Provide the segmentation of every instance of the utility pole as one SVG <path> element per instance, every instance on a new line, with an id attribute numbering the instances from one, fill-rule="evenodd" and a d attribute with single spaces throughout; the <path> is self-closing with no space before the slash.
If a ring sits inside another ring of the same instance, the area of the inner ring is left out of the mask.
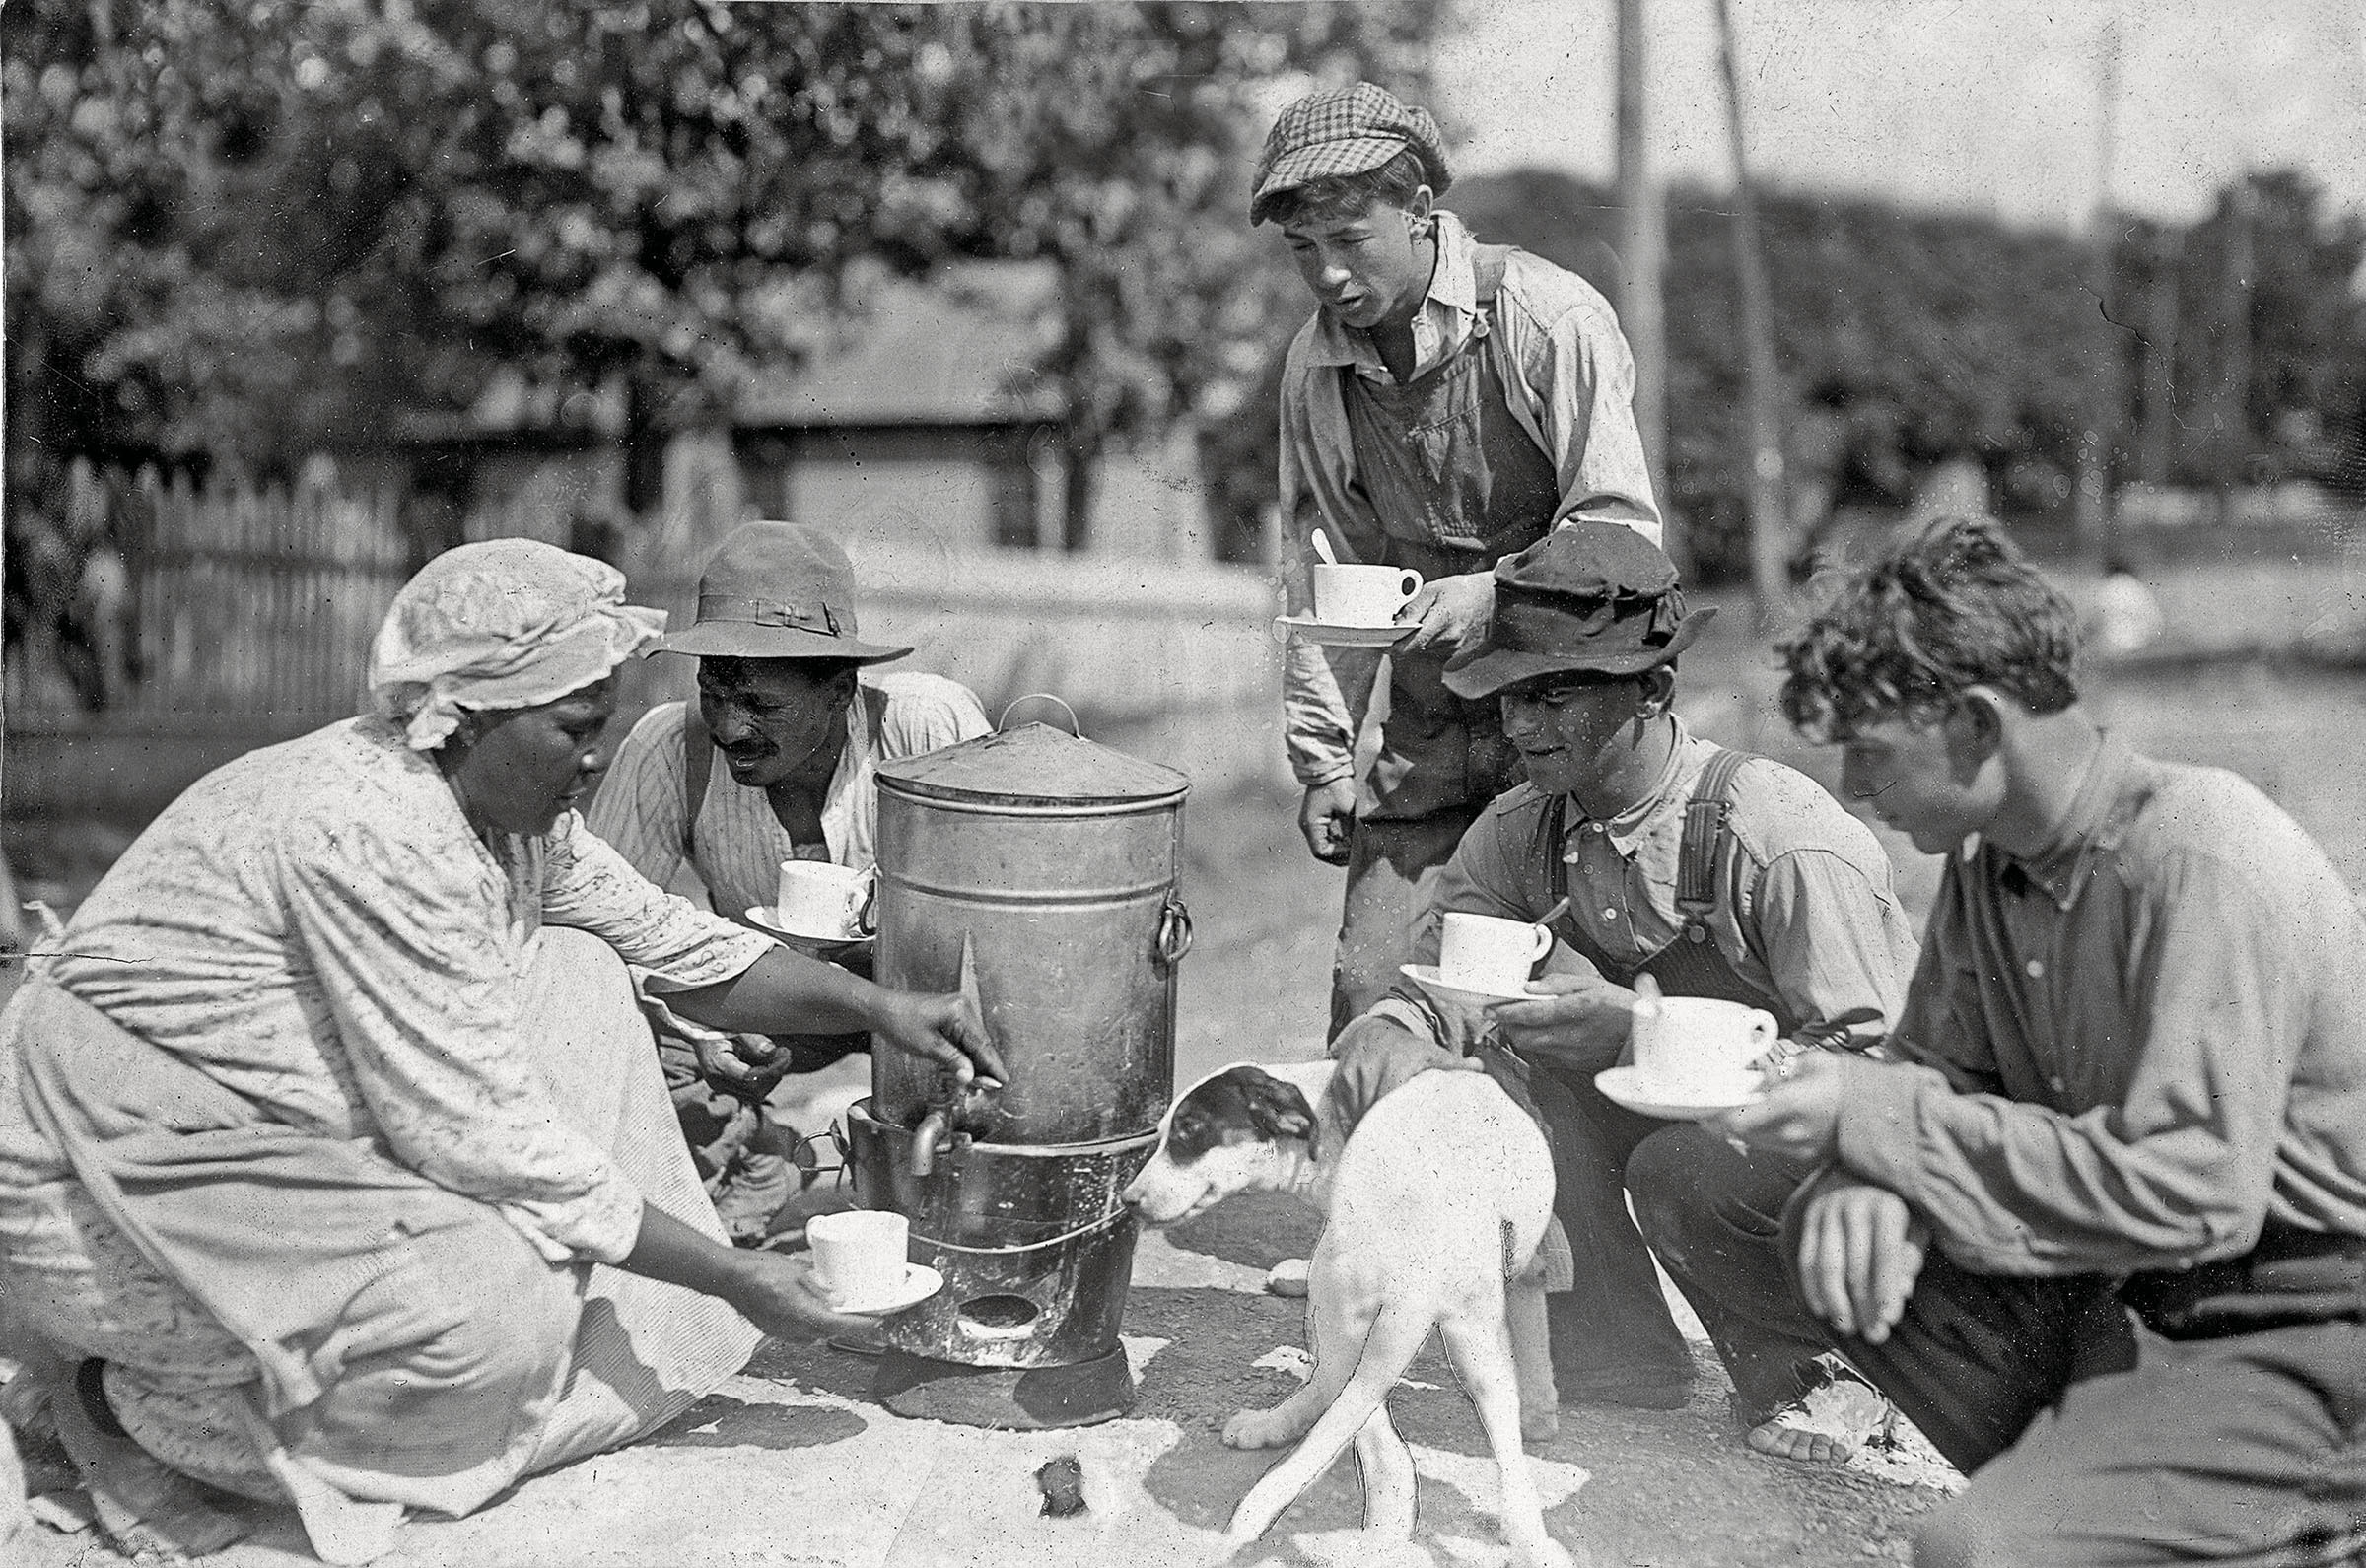
<path id="1" fill-rule="evenodd" d="M 2111 307 L 2115 231 L 2111 189 L 2121 59 L 2121 27 L 2117 7 L 2104 23 L 2099 46 L 2096 184 L 2089 226 L 2089 285 L 2096 318 L 2087 336 L 2093 345 L 2073 500 L 2073 527 L 2082 558 L 2098 568 L 2111 553 L 2113 457 L 2123 409 L 2121 342 Z"/>
<path id="2" fill-rule="evenodd" d="M 1636 368 L 1634 407 L 1654 495 L 1663 519 L 1666 550 L 1682 570 L 1691 566 L 1680 523 L 1673 513 L 1666 464 L 1667 352 L 1664 305 L 1666 246 L 1664 197 L 1651 152 L 1646 106 L 1646 45 L 1642 0 L 1616 0 L 1618 40 L 1616 107 L 1617 171 L 1624 223 L 1620 259 L 1623 276 L 1616 307 Z"/>
<path id="3" fill-rule="evenodd" d="M 2243 469 L 2252 449 L 2247 411 L 2254 350 L 2252 324 L 2256 267 L 2254 227 L 2258 206 L 2258 192 L 2248 166 L 2233 187 L 2224 210 L 2226 234 L 2216 373 L 2211 399 L 2211 472 L 2221 525 L 2232 521 Z"/>
<path id="4" fill-rule="evenodd" d="M 1782 432 L 1781 385 L 1775 360 L 1770 290 L 1762 250 L 1759 218 L 1747 155 L 1744 101 L 1737 59 L 1737 39 L 1732 0 L 1717 0 L 1720 64 L 1727 102 L 1729 140 L 1735 179 L 1735 212 L 1732 230 L 1745 350 L 1748 457 L 1747 511 L 1753 594 L 1761 631 L 1775 627 L 1788 600 L 1787 558 L 1789 523 Z"/>
<path id="5" fill-rule="evenodd" d="M 2164 227 L 2156 238 L 2148 286 L 2148 316 L 2144 350 L 2144 405 L 2139 465 L 2142 479 L 2150 486 L 2165 487 L 2170 479 L 2175 426 L 2176 367 L 2181 317 L 2181 283 L 2185 235 L 2182 229 Z"/>

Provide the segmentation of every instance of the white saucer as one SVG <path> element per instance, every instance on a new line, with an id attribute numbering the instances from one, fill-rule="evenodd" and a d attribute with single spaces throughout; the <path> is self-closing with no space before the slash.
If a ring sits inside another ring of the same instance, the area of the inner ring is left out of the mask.
<path id="1" fill-rule="evenodd" d="M 1627 1109 L 1642 1115 L 1667 1120 L 1700 1121 L 1757 1100 L 1764 1090 L 1755 1086 L 1736 1097 L 1711 1103 L 1684 1100 L 1677 1091 L 1644 1078 L 1637 1067 L 1630 1065 L 1608 1068 L 1596 1074 L 1595 1085 L 1604 1095 Z"/>
<path id="2" fill-rule="evenodd" d="M 873 941 L 874 936 L 858 933 L 850 935 L 822 933 L 793 929 L 776 920 L 774 907 L 756 906 L 745 911 L 746 920 L 764 931 L 781 937 L 831 946 L 865 946 Z"/>
<path id="3" fill-rule="evenodd" d="M 1544 999 L 1522 990 L 1503 992 L 1475 990 L 1453 986 L 1442 981 L 1435 966 L 1407 964 L 1400 966 L 1400 972 L 1420 986 L 1434 998 L 1474 1006 L 1484 1006 L 1494 1002 Z"/>
<path id="4" fill-rule="evenodd" d="M 1358 625 L 1324 623 L 1307 616 L 1283 615 L 1274 622 L 1275 631 L 1286 636 L 1292 633 L 1314 645 L 1356 648 L 1386 648 L 1416 629 L 1410 624 Z"/>
<path id="5" fill-rule="evenodd" d="M 943 1287 L 943 1277 L 939 1271 L 926 1265 L 907 1263 L 902 1287 L 892 1296 L 881 1300 L 851 1303 L 831 1299 L 832 1309 L 840 1313 L 869 1316 L 883 1316 L 906 1310 L 935 1295 Z"/>

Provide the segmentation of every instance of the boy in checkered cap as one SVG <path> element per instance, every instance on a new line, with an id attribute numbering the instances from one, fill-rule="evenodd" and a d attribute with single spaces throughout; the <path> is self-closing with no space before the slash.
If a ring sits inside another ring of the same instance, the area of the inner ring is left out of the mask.
<path id="1" fill-rule="evenodd" d="M 1319 307 L 1289 346 L 1281 392 L 1281 502 L 1299 550 L 1287 583 L 1291 613 L 1311 612 L 1312 531 L 1323 529 L 1340 560 L 1416 568 L 1427 583 L 1398 619 L 1413 630 L 1390 650 L 1389 708 L 1377 761 L 1359 792 L 1354 744 L 1375 688 L 1380 651 L 1292 643 L 1286 664 L 1287 746 L 1305 794 L 1299 824 L 1316 857 L 1349 868 L 1332 998 L 1333 1032 L 1389 992 L 1441 867 L 1482 808 L 1519 778 L 1493 700 L 1465 701 L 1441 684 L 1446 658 L 1484 633 L 1493 608 L 1493 566 L 1573 517 L 1627 525 L 1657 543 L 1661 528 L 1632 409 L 1633 362 L 1610 306 L 1583 279 L 1518 249 L 1482 244 L 1433 199 L 1451 183 L 1434 118 L 1367 82 L 1294 102 L 1272 127 L 1255 176 L 1251 223 L 1277 222 Z"/>

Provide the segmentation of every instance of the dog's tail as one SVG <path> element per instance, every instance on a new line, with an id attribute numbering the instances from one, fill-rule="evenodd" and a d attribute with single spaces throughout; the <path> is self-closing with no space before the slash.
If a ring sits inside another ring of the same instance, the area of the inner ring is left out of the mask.
<path id="1" fill-rule="evenodd" d="M 1354 1370 L 1340 1394 L 1320 1415 L 1298 1447 L 1244 1497 L 1228 1527 L 1228 1537 L 1243 1542 L 1259 1537 L 1305 1488 L 1324 1473 L 1374 1413 L 1416 1357 L 1439 1315 L 1436 1301 L 1397 1298 L 1386 1302 L 1376 1316 Z"/>

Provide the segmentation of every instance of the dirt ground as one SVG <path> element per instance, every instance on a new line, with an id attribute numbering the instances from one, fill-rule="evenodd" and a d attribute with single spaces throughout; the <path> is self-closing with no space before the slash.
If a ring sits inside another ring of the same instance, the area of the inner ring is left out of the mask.
<path id="1" fill-rule="evenodd" d="M 1257 1196 L 1141 1243 L 1124 1329 L 1141 1388 L 1129 1418 L 1068 1433 L 992 1433 L 894 1416 L 867 1398 L 872 1363 L 824 1347 L 768 1343 L 750 1368 L 652 1441 L 530 1481 L 469 1521 L 408 1525 L 388 1568 L 601 1568 L 672 1563 L 858 1566 L 1010 1563 L 1015 1568 L 1105 1568 L 1109 1562 L 1212 1564 L 1224 1519 L 1274 1456 L 1225 1450 L 1218 1433 L 1235 1409 L 1278 1401 L 1304 1361 L 1301 1305 L 1264 1292 L 1265 1269 L 1311 1250 L 1318 1220 L 1294 1199 Z M 1692 1405 L 1670 1413 L 1571 1406 L 1557 1440 L 1530 1451 L 1552 1532 L 1607 1568 L 1830 1568 L 1904 1557 L 1914 1522 L 1955 1479 L 1925 1447 L 1863 1457 L 1848 1471 L 1818 1473 L 1748 1453 L 1725 1416 L 1723 1373 L 1694 1328 L 1701 1372 Z M 1195 801 L 1188 812 L 1185 892 L 1199 926 L 1179 996 L 1176 1076 L 1183 1083 L 1229 1059 L 1290 1059 L 1320 1052 L 1339 879 L 1303 852 L 1284 790 L 1270 787 Z M 1496 1568 L 1505 1558 L 1494 1522 L 1495 1476 L 1476 1419 L 1432 1342 L 1390 1402 L 1422 1471 L 1420 1548 L 1400 1560 L 1448 1568 Z M 1355 1466 L 1343 1464 L 1306 1495 L 1246 1563 L 1360 1565 L 1378 1560 L 1360 1539 Z M 91 1568 L 119 1559 L 91 1533 L 64 1534 L 35 1525 L 0 1553 L 20 1568 Z M 1033 1470 L 1066 1453 L 1083 1464 L 1088 1511 L 1073 1521 L 1041 1518 Z M 209 1560 L 228 1568 L 277 1568 L 307 1558 L 291 1521 L 276 1519 L 254 1539 Z M 800 1113 L 814 1120 L 864 1087 L 860 1060 L 803 1082 Z"/>
<path id="2" fill-rule="evenodd" d="M 1315 1219 L 1288 1199 L 1253 1199 L 1142 1243 L 1126 1319 L 1127 1349 L 1140 1377 L 1139 1405 L 1126 1419 L 1068 1433 L 993 1433 L 893 1416 L 867 1398 L 871 1364 L 829 1348 L 768 1344 L 749 1369 L 652 1441 L 528 1481 L 471 1520 L 407 1526 L 390 1568 L 566 1567 L 653 1563 L 863 1565 L 1009 1564 L 1019 1568 L 1212 1562 L 1222 1520 L 1272 1457 L 1224 1450 L 1217 1433 L 1232 1410 L 1281 1398 L 1303 1359 L 1299 1306 L 1263 1293 L 1264 1269 L 1311 1247 Z M 1697 1338 L 1702 1369 L 1690 1406 L 1670 1413 L 1571 1407 L 1559 1437 L 1531 1455 L 1554 1534 L 1607 1568 L 1819 1568 L 1906 1558 L 1914 1522 L 1958 1482 L 1918 1440 L 1827 1473 L 1749 1454 L 1726 1421 L 1722 1371 Z M 1175 1075 L 1184 1082 L 1228 1059 L 1287 1059 L 1319 1052 L 1339 874 L 1308 859 L 1290 823 L 1295 793 L 1278 783 L 1195 799 L 1187 810 L 1185 895 L 1198 920 L 1198 944 L 1182 970 Z M 2366 831 L 2346 798 L 2366 742 L 2366 681 L 2242 667 L 2106 682 L 2095 701 L 2141 748 L 2245 771 L 2321 837 L 2353 883 L 2366 882 Z M 1432 1348 L 1391 1401 L 1421 1468 L 1421 1549 L 1405 1561 L 1489 1568 L 1504 1560 L 1492 1516 L 1496 1484 L 1472 1412 Z M 1687 713 L 1717 737 L 1829 769 L 1798 751 L 1770 710 L 1764 662 L 1703 650 L 1687 660 Z M 1380 1561 L 1357 1537 L 1354 1466 L 1340 1466 L 1289 1512 L 1252 1562 L 1347 1565 Z M 0 1548 L 0 1559 L 23 1568 L 88 1568 L 117 1559 L 95 1535 L 35 1528 Z M 1063 1454 L 1079 1458 L 1088 1509 L 1072 1520 L 1042 1517 L 1033 1470 Z M 218 1560 L 237 1568 L 293 1562 L 301 1541 L 285 1520 Z M 802 1085 L 811 1115 L 862 1090 L 859 1062 Z M 1908 853 L 1899 856 L 1901 892 L 1916 910 L 1928 901 L 1936 867 Z"/>

